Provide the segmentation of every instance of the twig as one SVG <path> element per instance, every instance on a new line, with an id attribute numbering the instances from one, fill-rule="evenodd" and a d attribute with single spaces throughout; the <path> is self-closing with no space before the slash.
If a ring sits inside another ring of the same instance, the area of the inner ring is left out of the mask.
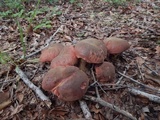
<path id="1" fill-rule="evenodd" d="M 33 90 L 38 96 L 40 99 L 44 101 L 49 108 L 50 108 L 51 104 L 52 104 L 49 98 L 43 94 L 43 93 L 40 89 L 40 88 L 34 85 L 27 77 L 21 69 L 20 69 L 17 65 L 15 70 L 16 72 L 27 86 Z"/>
<path id="2" fill-rule="evenodd" d="M 144 77 L 143 77 L 141 69 L 137 61 L 136 62 L 137 66 L 142 79 L 144 82 Z"/>
<path id="3" fill-rule="evenodd" d="M 159 75 L 158 74 L 157 72 L 153 70 L 144 63 L 141 65 L 143 65 L 148 69 L 155 75 Z"/>
<path id="4" fill-rule="evenodd" d="M 116 81 L 116 85 L 120 84 L 120 83 L 122 80 L 124 76 L 121 76 L 117 82 Z M 124 69 L 126 70 L 122 73 L 125 74 L 126 74 L 127 69 Z"/>
<path id="5" fill-rule="evenodd" d="M 139 95 L 143 96 L 147 98 L 151 101 L 158 103 L 160 103 L 160 97 L 155 95 L 144 92 L 133 88 L 128 88 L 129 92 L 130 92 L 135 95 Z"/>
<path id="6" fill-rule="evenodd" d="M 141 83 L 134 79 L 128 76 L 121 73 L 122 72 L 117 71 L 119 74 L 127 78 L 133 82 L 134 82 L 145 87 L 155 91 L 158 93 L 160 93 L 160 90 L 154 88 L 146 85 L 142 83 Z"/>
<path id="7" fill-rule="evenodd" d="M 26 59 L 38 53 L 44 49 L 44 48 L 48 47 L 50 43 L 56 34 L 62 29 L 63 25 L 61 25 L 51 37 L 50 35 L 50 38 L 46 40 L 45 46 L 44 46 L 38 50 L 30 54 L 25 56 L 25 60 Z"/>
<path id="8" fill-rule="evenodd" d="M 93 78 L 94 82 L 96 82 L 96 85 L 98 83 L 95 77 L 93 70 L 93 66 L 92 65 L 91 71 Z M 98 92 L 98 88 L 99 87 L 95 86 L 96 94 L 98 98 L 100 98 L 99 91 Z"/>
<path id="9" fill-rule="evenodd" d="M 7 71 L 6 79 L 5 80 L 2 84 L 1 89 L 0 87 L 0 91 L 3 91 L 4 84 L 7 82 L 8 76 L 10 71 Z"/>
<path id="10" fill-rule="evenodd" d="M 79 100 L 80 106 L 84 115 L 85 119 L 90 120 L 92 119 L 92 117 L 88 107 L 85 101 L 81 100 Z"/>
<path id="11" fill-rule="evenodd" d="M 11 79 L 11 80 L 4 81 L 0 81 L 0 84 L 11 82 L 15 81 L 15 79 Z"/>
<path id="12" fill-rule="evenodd" d="M 96 98 L 91 96 L 85 96 L 85 99 L 90 100 L 94 102 L 96 102 L 100 104 L 105 107 L 108 107 L 113 110 L 120 113 L 129 118 L 132 120 L 138 120 L 136 118 L 132 116 L 129 112 L 122 110 L 116 106 L 109 103 L 105 101 L 100 98 Z"/>

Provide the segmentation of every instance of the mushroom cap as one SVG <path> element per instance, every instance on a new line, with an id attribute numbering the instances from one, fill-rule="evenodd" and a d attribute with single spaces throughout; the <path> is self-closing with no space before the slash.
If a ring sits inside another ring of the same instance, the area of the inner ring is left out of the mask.
<path id="1" fill-rule="evenodd" d="M 106 39 L 105 38 L 104 42 L 107 48 L 108 53 L 113 54 L 117 54 L 121 53 L 126 50 L 130 47 L 130 43 L 129 45 L 128 41 L 124 40 L 120 38 L 112 37 L 110 37 Z"/>
<path id="2" fill-rule="evenodd" d="M 69 46 L 65 46 L 62 50 L 59 55 L 52 60 L 50 67 L 53 68 L 57 67 L 58 66 L 62 66 L 75 65 L 76 64 L 78 60 L 75 54 L 75 50 L 73 46 L 71 45 Z"/>
<path id="3" fill-rule="evenodd" d="M 109 82 L 113 82 L 115 78 L 115 68 L 113 64 L 109 62 L 105 62 L 100 65 L 96 65 L 95 67 L 96 77 L 97 78 L 99 82 L 104 83 Z"/>
<path id="4" fill-rule="evenodd" d="M 85 39 L 81 41 L 75 45 L 75 52 L 77 57 L 80 58 L 84 59 L 86 62 L 91 63 L 102 63 L 106 57 L 107 53 L 107 50 L 105 45 L 104 42 L 93 38 L 87 38 L 89 39 Z"/>
<path id="5" fill-rule="evenodd" d="M 58 66 L 58 67 L 51 69 L 50 69 L 44 77 L 42 83 L 42 88 L 47 91 L 50 91 L 55 94 L 58 98 L 63 100 L 66 101 L 74 101 L 79 99 L 83 97 L 83 96 L 86 92 L 89 82 L 89 80 L 86 74 L 78 68 L 74 66 L 68 66 L 66 67 L 62 66 Z"/>
<path id="6" fill-rule="evenodd" d="M 58 55 L 63 48 L 64 46 L 63 45 L 59 43 L 54 43 L 56 44 L 53 44 L 43 50 L 42 51 L 40 57 L 40 62 L 51 62 L 52 60 L 53 59 Z"/>

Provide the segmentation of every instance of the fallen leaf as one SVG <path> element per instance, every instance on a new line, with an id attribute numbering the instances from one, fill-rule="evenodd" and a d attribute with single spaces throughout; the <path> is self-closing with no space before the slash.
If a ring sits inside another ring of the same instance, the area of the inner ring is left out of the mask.
<path id="1" fill-rule="evenodd" d="M 136 60 L 139 65 L 143 65 L 141 64 L 145 63 L 145 60 L 140 57 L 136 57 Z"/>
<path id="2" fill-rule="evenodd" d="M 0 103 L 2 103 L 8 100 L 9 98 L 9 91 L 5 92 L 0 92 L 1 99 L 0 97 Z"/>
<path id="3" fill-rule="evenodd" d="M 22 93 L 18 93 L 17 96 L 17 98 L 20 104 L 22 102 L 24 98 L 24 94 Z"/>
<path id="4" fill-rule="evenodd" d="M 7 100 L 2 103 L 0 103 L 0 110 L 4 109 L 6 107 L 11 104 L 11 100 L 7 99 L 9 100 Z"/>
<path id="5" fill-rule="evenodd" d="M 160 46 L 156 46 L 156 52 L 154 52 L 160 55 Z"/>
<path id="6" fill-rule="evenodd" d="M 11 116 L 12 116 L 22 111 L 23 110 L 23 106 L 24 106 L 22 103 L 20 106 L 19 104 L 16 108 L 12 108 L 12 111 Z"/>

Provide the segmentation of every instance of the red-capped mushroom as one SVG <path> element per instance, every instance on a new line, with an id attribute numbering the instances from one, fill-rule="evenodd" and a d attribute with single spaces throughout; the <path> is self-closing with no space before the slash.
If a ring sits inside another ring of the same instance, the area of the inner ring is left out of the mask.
<path id="1" fill-rule="evenodd" d="M 52 60 L 53 59 L 58 55 L 63 48 L 64 46 L 62 44 L 58 43 L 54 44 L 53 44 L 43 50 L 42 51 L 40 57 L 40 62 L 51 62 Z"/>
<path id="2" fill-rule="evenodd" d="M 99 65 L 96 65 L 95 68 L 96 77 L 99 82 L 104 83 L 109 82 L 113 82 L 115 78 L 115 68 L 113 64 L 109 62 L 105 62 Z"/>
<path id="3" fill-rule="evenodd" d="M 104 42 L 107 48 L 108 53 L 111 54 L 117 54 L 121 53 L 126 50 L 130 47 L 130 43 L 129 45 L 128 41 L 124 40 L 120 38 L 112 37 L 110 37 L 106 39 L 105 38 Z"/>
<path id="4" fill-rule="evenodd" d="M 98 40 L 94 38 L 87 38 L 89 39 L 85 39 L 81 41 L 75 45 L 75 51 L 77 58 L 81 58 L 80 65 L 80 69 L 84 71 L 86 71 L 87 70 L 85 66 L 86 66 L 86 62 L 91 63 L 100 63 L 104 62 L 104 58 L 105 59 L 107 54 L 107 50 L 105 45 L 103 41 Z"/>
<path id="5" fill-rule="evenodd" d="M 89 39 L 85 39 L 81 41 L 75 45 L 75 51 L 76 55 L 78 58 L 82 58 L 84 60 L 89 63 L 102 63 L 106 57 L 107 53 L 107 50 L 105 45 L 104 42 L 93 38 L 87 38 Z"/>
<path id="6" fill-rule="evenodd" d="M 65 46 L 57 57 L 54 58 L 51 63 L 51 68 L 53 68 L 57 66 L 62 66 L 75 65 L 77 62 L 77 57 L 76 57 L 74 48 L 71 44 L 70 46 Z"/>
<path id="7" fill-rule="evenodd" d="M 58 96 L 58 98 L 63 100 L 66 101 L 74 101 L 82 98 L 83 96 L 86 92 L 89 82 L 89 80 L 86 74 L 78 68 L 74 66 L 66 66 L 68 67 L 63 66 L 59 66 L 49 70 L 48 72 L 44 77 L 42 83 L 42 88 L 47 91 L 50 91 L 57 96 Z"/>

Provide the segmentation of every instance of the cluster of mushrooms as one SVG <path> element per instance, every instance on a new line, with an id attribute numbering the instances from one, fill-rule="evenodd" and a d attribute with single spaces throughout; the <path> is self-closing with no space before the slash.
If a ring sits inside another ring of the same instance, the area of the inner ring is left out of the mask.
<path id="1" fill-rule="evenodd" d="M 42 82 L 42 88 L 46 91 L 52 92 L 55 95 L 60 99 L 64 100 L 65 101 L 73 101 L 81 99 L 86 92 L 89 85 L 89 79 L 85 71 L 86 65 L 89 64 L 94 64 L 94 68 L 97 80 L 100 82 L 105 83 L 109 81 L 113 81 L 115 77 L 115 68 L 113 64 L 105 61 L 108 55 L 113 54 L 118 54 L 126 50 L 130 47 L 130 44 L 125 40 L 119 38 L 111 37 L 101 41 L 103 40 L 98 40 L 94 38 L 90 38 L 86 39 L 80 41 L 74 45 L 67 45 L 65 46 L 60 43 L 56 43 L 51 45 L 47 48 L 45 49 L 41 52 L 40 61 L 43 62 L 51 62 L 50 67 L 50 69 L 45 75 Z"/>

